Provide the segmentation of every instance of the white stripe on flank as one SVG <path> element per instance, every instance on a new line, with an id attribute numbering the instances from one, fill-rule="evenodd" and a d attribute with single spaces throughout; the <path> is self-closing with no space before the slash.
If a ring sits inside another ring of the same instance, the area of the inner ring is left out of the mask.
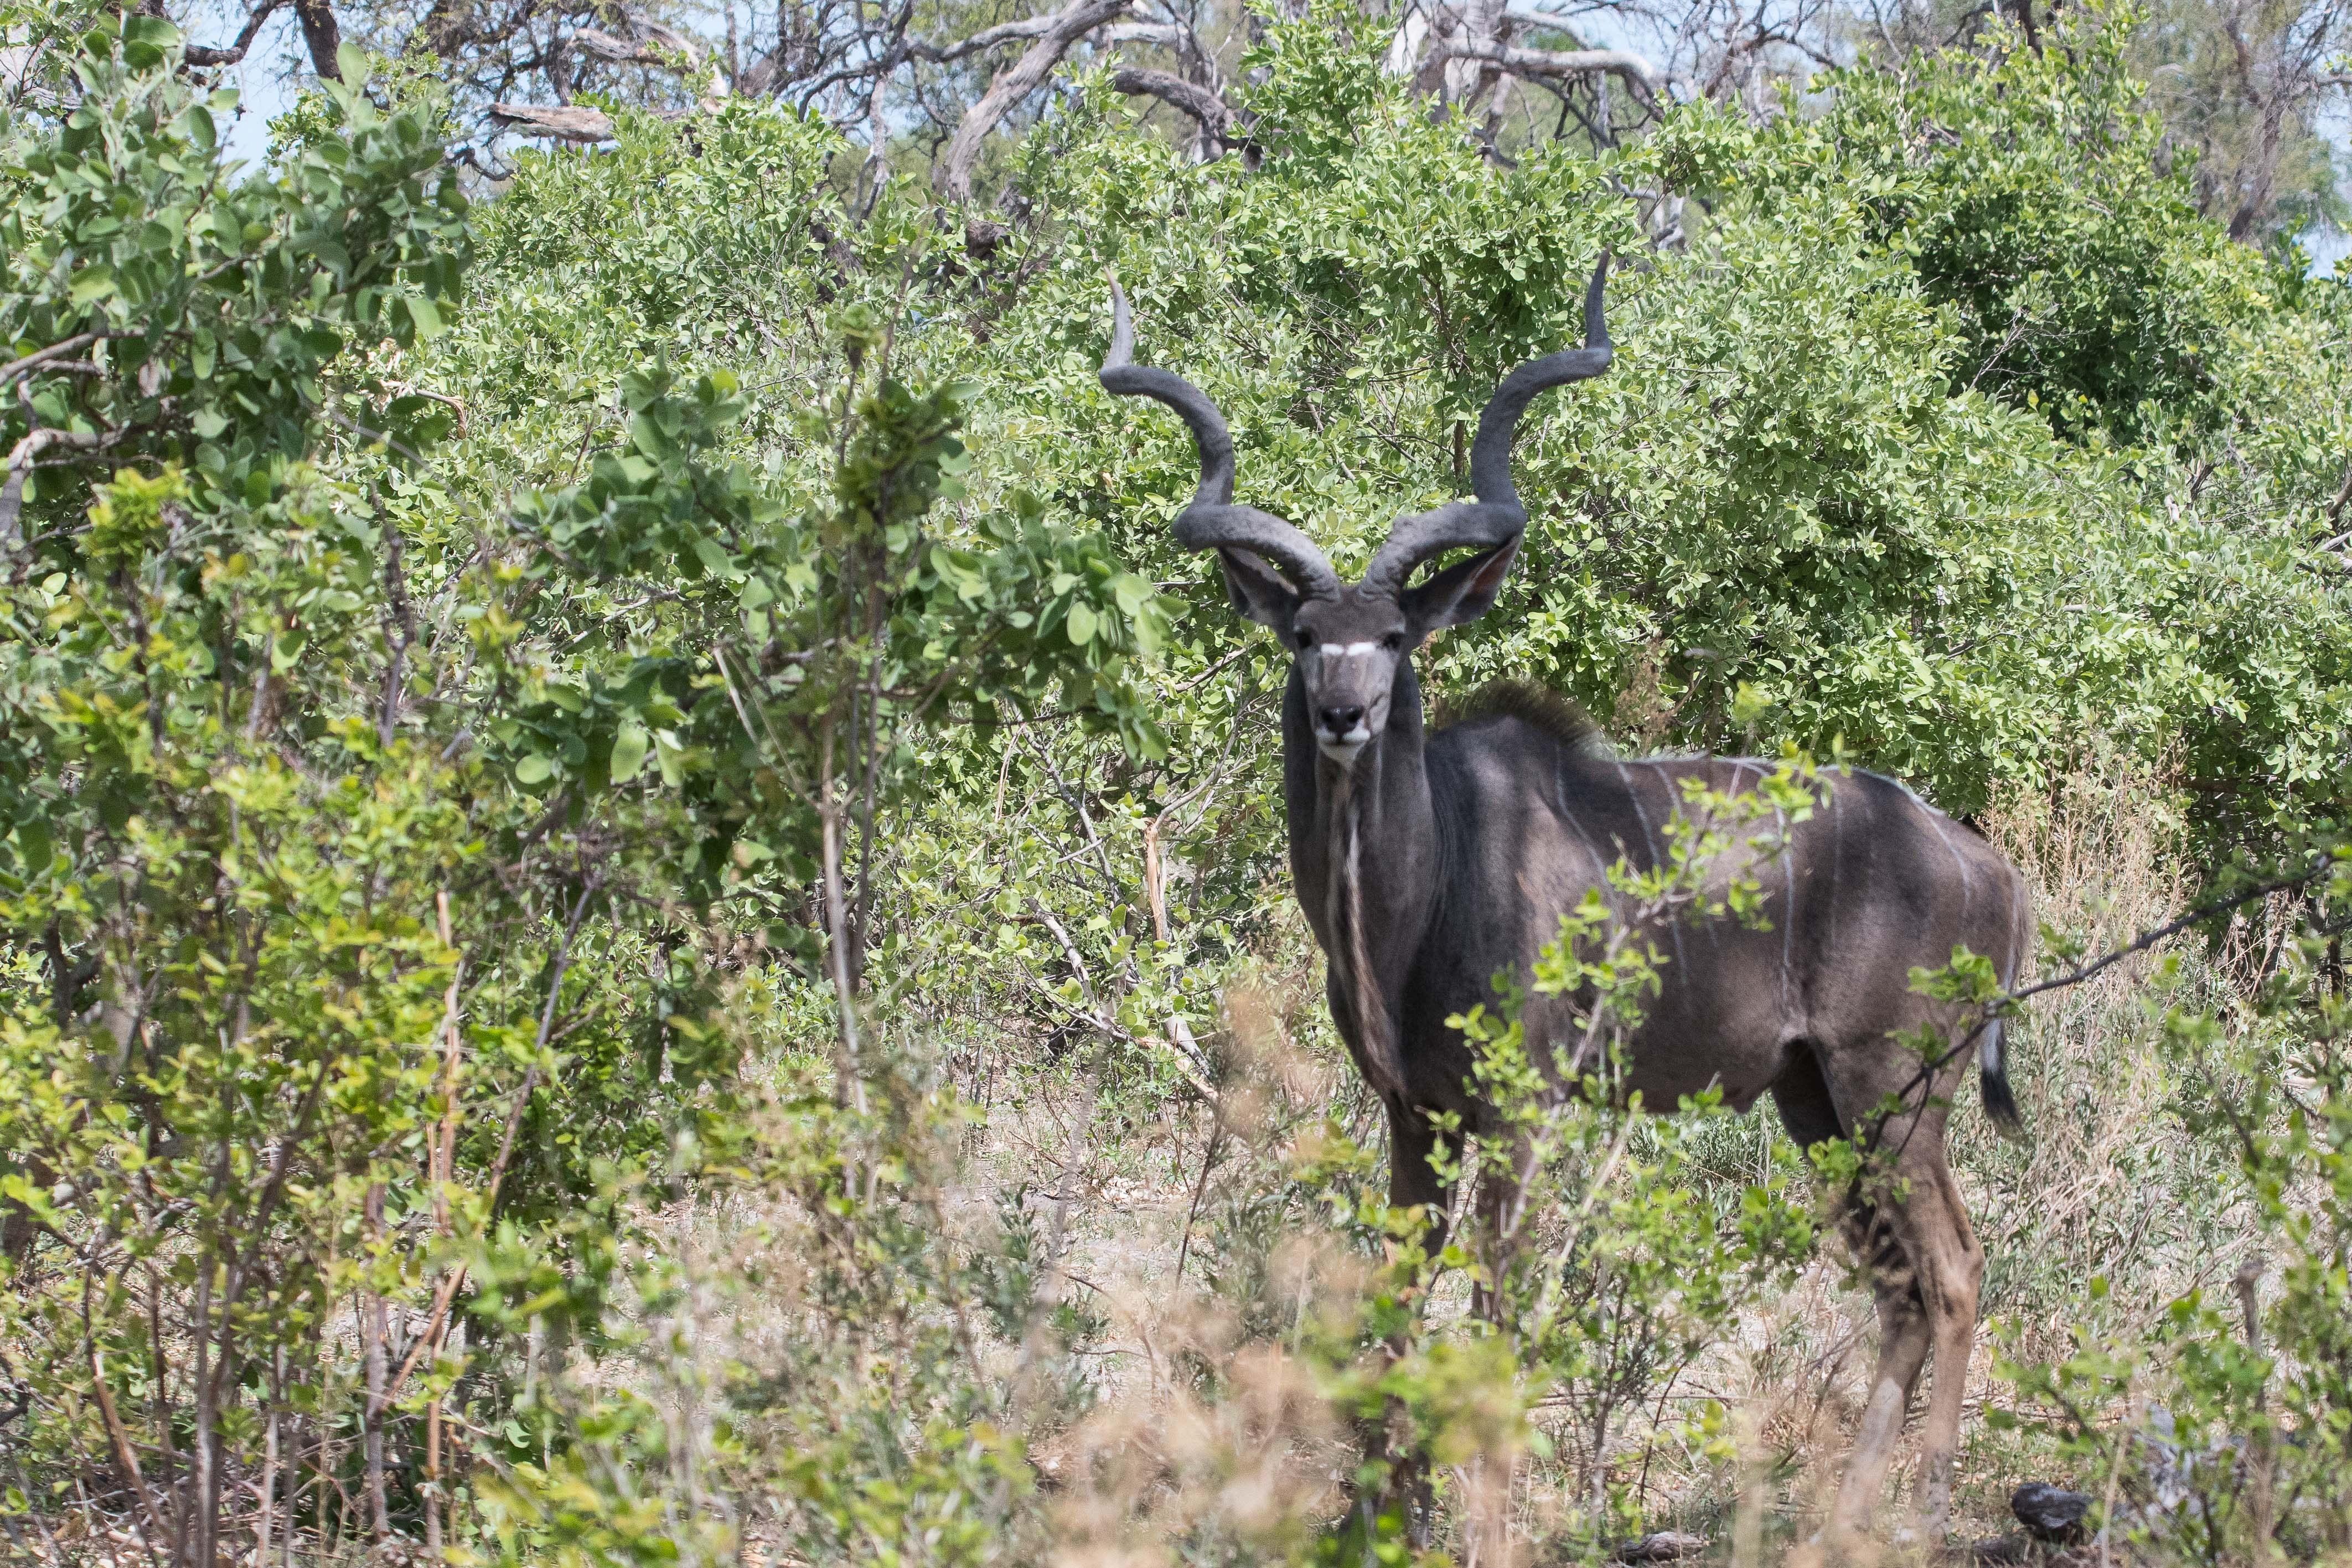
<path id="1" fill-rule="evenodd" d="M 1662 865 L 1663 857 L 1656 836 L 1637 789 L 1633 784 L 1623 761 L 1615 764 L 1622 785 L 1633 805 L 1651 855 L 1651 869 L 1654 871 Z M 1687 967 L 1680 920 L 1669 914 L 1666 920 L 1675 944 L 1676 965 Z"/>
<path id="2" fill-rule="evenodd" d="M 1958 867 L 1962 893 L 1961 917 L 1965 919 L 1972 899 L 1972 883 L 1966 858 L 1953 843 L 1942 824 L 1944 814 L 1929 805 L 1909 788 L 1897 780 L 1894 780 L 1906 797 L 1921 812 Z"/>
<path id="3" fill-rule="evenodd" d="M 1827 951 L 1837 952 L 1838 907 L 1842 886 L 1843 827 L 1840 793 L 1832 784 L 1828 789 L 1832 831 L 1832 873 L 1830 881 L 1830 903 L 1827 918 L 1828 934 Z"/>
<path id="4" fill-rule="evenodd" d="M 1559 814 L 1574 832 L 1592 860 L 1599 886 L 1607 897 L 1609 890 L 1607 879 L 1607 863 L 1601 855 L 1596 845 L 1574 815 L 1568 803 L 1564 785 L 1564 772 L 1556 758 L 1555 770 L 1555 793 Z"/>
<path id="5" fill-rule="evenodd" d="M 1793 1015 L 1790 1001 L 1793 955 L 1793 939 L 1798 901 L 1798 883 L 1794 875 L 1792 852 L 1787 841 L 1788 831 L 1784 814 L 1776 810 L 1783 842 L 1780 858 L 1786 897 L 1782 919 L 1784 938 L 1780 974 L 1780 1004 L 1784 1019 Z"/>

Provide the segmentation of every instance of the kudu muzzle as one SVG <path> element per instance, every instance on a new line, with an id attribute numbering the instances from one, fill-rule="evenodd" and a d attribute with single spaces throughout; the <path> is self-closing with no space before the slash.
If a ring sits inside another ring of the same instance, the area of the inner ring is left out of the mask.
<path id="1" fill-rule="evenodd" d="M 1523 364 L 1502 380 L 1481 413 L 1469 461 L 1474 498 L 1399 517 L 1357 585 L 1342 584 L 1323 552 L 1293 523 L 1234 500 L 1234 456 L 1227 423 L 1209 398 L 1182 376 L 1131 363 L 1134 336 L 1127 297 L 1113 280 L 1113 336 L 1099 380 L 1114 394 L 1149 396 L 1176 410 L 1192 430 L 1202 469 L 1195 495 L 1172 523 L 1177 540 L 1190 549 L 1217 549 L 1234 609 L 1290 642 L 1305 687 L 1309 720 L 1319 752 L 1344 769 L 1384 730 L 1398 664 L 1435 627 L 1467 619 L 1490 602 L 1528 521 L 1511 478 L 1510 457 L 1519 421 L 1532 398 L 1547 389 L 1600 375 L 1612 360 L 1604 317 L 1604 291 L 1611 256 L 1604 251 L 1585 296 L 1585 344 Z M 1410 587 L 1412 573 L 1425 562 L 1460 547 L 1479 549 L 1493 565 L 1440 591 L 1440 579 Z"/>

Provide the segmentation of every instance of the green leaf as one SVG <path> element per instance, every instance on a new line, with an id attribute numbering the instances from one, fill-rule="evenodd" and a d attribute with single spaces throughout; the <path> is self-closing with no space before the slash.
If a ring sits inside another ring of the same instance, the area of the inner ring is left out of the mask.
<path id="1" fill-rule="evenodd" d="M 742 575 L 730 556 L 718 541 L 707 536 L 697 535 L 692 543 L 692 549 L 697 559 L 712 576 L 730 580 Z"/>
<path id="2" fill-rule="evenodd" d="M 648 734 L 643 726 L 631 721 L 623 723 L 617 733 L 611 752 L 610 780 L 616 785 L 631 781 L 643 767 L 648 749 Z"/>
<path id="3" fill-rule="evenodd" d="M 164 18 L 142 15 L 125 17 L 122 26 L 123 59 L 133 70 L 150 70 L 163 62 L 170 49 L 179 42 L 181 36 L 176 26 Z"/>
<path id="4" fill-rule="evenodd" d="M 118 292 L 114 268 L 106 263 L 94 263 L 83 268 L 74 276 L 70 289 L 70 302 L 77 308 Z"/>
<path id="5" fill-rule="evenodd" d="M 676 445 L 651 409 L 634 414 L 629 427 L 632 443 L 638 451 L 657 461 L 667 461 L 675 455 Z"/>
<path id="6" fill-rule="evenodd" d="M 1067 613 L 1066 624 L 1069 642 L 1075 646 L 1084 647 L 1093 640 L 1097 630 L 1097 616 L 1091 607 L 1082 601 L 1072 604 Z"/>
<path id="7" fill-rule="evenodd" d="M 519 782 L 527 786 L 541 783 L 551 778 L 555 770 L 555 765 L 549 757 L 537 753 L 531 753 L 522 758 L 515 766 L 515 777 Z"/>

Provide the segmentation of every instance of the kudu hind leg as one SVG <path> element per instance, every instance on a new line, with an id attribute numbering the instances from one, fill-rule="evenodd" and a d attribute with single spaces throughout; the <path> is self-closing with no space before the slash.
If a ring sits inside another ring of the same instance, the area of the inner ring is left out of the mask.
<path id="1" fill-rule="evenodd" d="M 1907 1184 L 1906 1200 L 1895 1218 L 1914 1265 L 1933 1341 L 1932 1385 L 1923 1428 L 1918 1484 L 1915 1495 L 1915 1527 L 1930 1544 L 1941 1539 L 1947 1525 L 1969 1374 L 1975 1345 L 1984 1258 L 1938 1138 L 1908 1153 L 1901 1163 Z"/>
<path id="2" fill-rule="evenodd" d="M 1477 1176 L 1472 1248 L 1486 1277 L 1474 1284 L 1471 1312 L 1480 1321 L 1500 1323 L 1502 1320 L 1504 1291 L 1521 1254 L 1524 1190 L 1522 1173 L 1529 1169 L 1533 1145 L 1525 1136 L 1515 1138 L 1507 1149 L 1490 1149 Z"/>
<path id="3" fill-rule="evenodd" d="M 1903 1431 L 1912 1395 L 1933 1343 L 1932 1320 L 1911 1259 L 1888 1212 L 1874 1203 L 1860 1200 L 1844 1206 L 1840 1225 L 1873 1290 L 1880 1328 L 1880 1347 L 1854 1439 L 1848 1457 L 1832 1520 L 1832 1535 L 1851 1538 L 1870 1531 Z"/>
<path id="4" fill-rule="evenodd" d="M 1850 1536 L 1868 1531 L 1900 1437 L 1910 1396 L 1932 1343 L 1931 1323 L 1910 1260 L 1892 1222 L 1866 1199 L 1841 1204 L 1840 1226 L 1874 1292 L 1881 1331 L 1879 1353 L 1856 1441 L 1848 1458 L 1832 1521 L 1832 1535 Z M 1809 1046 L 1799 1048 L 1770 1092 L 1791 1139 L 1803 1148 L 1849 1136 L 1852 1131 L 1838 1114 L 1816 1051 Z"/>

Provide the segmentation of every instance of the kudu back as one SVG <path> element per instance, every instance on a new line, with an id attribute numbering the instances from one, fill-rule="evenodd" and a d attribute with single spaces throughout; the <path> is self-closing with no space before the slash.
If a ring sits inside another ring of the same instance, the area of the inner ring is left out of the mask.
<path id="1" fill-rule="evenodd" d="M 1528 968 L 1613 862 L 1654 866 L 1688 779 L 1731 795 L 1750 789 L 1769 766 L 1748 758 L 1615 759 L 1577 724 L 1505 710 L 1429 733 L 1411 655 L 1431 633 L 1485 613 L 1502 589 L 1528 521 L 1510 476 L 1510 454 L 1521 413 L 1540 391 L 1603 373 L 1612 358 L 1603 314 L 1605 254 L 1587 294 L 1585 345 L 1525 364 L 1504 379 L 1481 415 L 1469 469 L 1475 498 L 1400 517 L 1359 583 L 1341 583 L 1319 549 L 1289 522 L 1233 500 L 1234 453 L 1225 423 L 1207 396 L 1173 372 L 1134 366 L 1129 306 L 1114 284 L 1114 333 L 1100 379 L 1110 392 L 1157 398 L 1186 420 L 1203 467 L 1198 491 L 1172 525 L 1183 546 L 1216 551 L 1233 608 L 1294 648 L 1282 716 L 1286 806 L 1296 890 L 1328 963 L 1329 1004 L 1352 1056 L 1391 1117 L 1392 1201 L 1444 1214 L 1430 1113 L 1454 1112 L 1472 1131 L 1492 1124 L 1470 1087 L 1470 1050 L 1446 1019 L 1492 998 L 1496 975 Z M 1945 1158 L 1944 1124 L 1969 1053 L 1949 1011 L 1911 990 L 1913 967 L 1942 968 L 1960 946 L 1992 959 L 2006 988 L 2023 956 L 2029 925 L 2023 880 L 1990 845 L 1895 781 L 1862 771 L 1823 769 L 1824 800 L 1747 871 L 1762 890 L 1769 929 L 1721 918 L 1673 925 L 1659 934 L 1664 988 L 1626 1047 L 1627 1086 L 1658 1107 L 1716 1086 L 1741 1110 L 1768 1092 L 1800 1145 L 1853 1136 L 1883 1152 L 1898 1180 L 1846 1195 L 1841 1223 L 1872 1280 L 1882 1331 L 1880 1354 L 1832 1523 L 1835 1534 L 1866 1531 L 1887 1477 L 1912 1391 L 1932 1350 L 1937 1369 L 1923 1431 L 1916 1523 L 1931 1538 L 1944 1529 L 1984 1260 Z M 1979 1031 L 1977 1054 L 1987 1109 L 2013 1124 L 1997 1024 Z M 1531 1045 L 1565 1023 L 1569 1004 L 1536 1002 L 1525 1016 Z M 1952 1047 L 1924 1062 L 1912 1040 L 1939 1030 Z M 1415 582 L 1416 569 L 1457 548 L 1476 552 Z"/>

